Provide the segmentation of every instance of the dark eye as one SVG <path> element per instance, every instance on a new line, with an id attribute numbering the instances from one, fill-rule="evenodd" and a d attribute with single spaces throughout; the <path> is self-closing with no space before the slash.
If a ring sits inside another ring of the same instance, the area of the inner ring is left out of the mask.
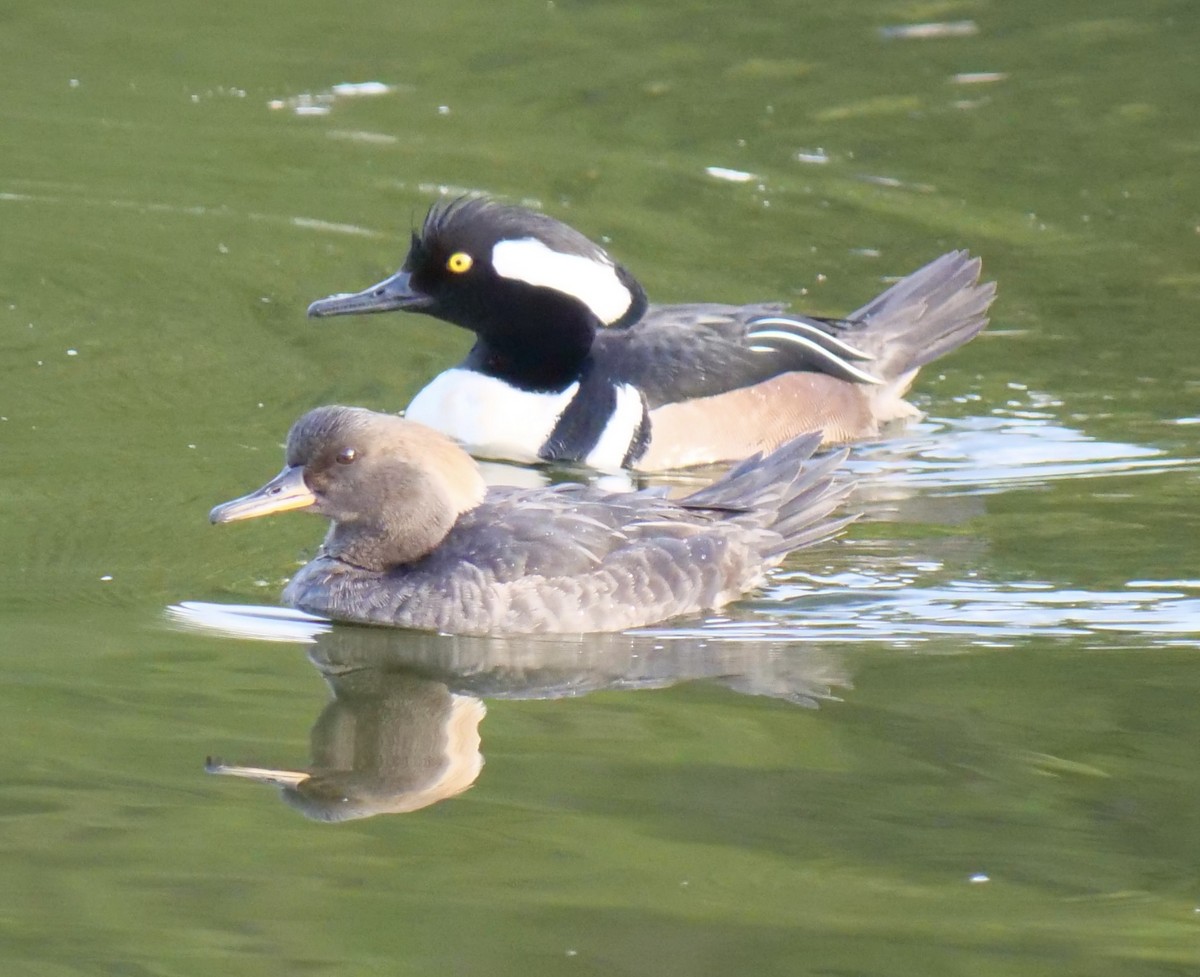
<path id="1" fill-rule="evenodd" d="M 353 447 L 342 448 L 335 457 L 335 461 L 339 464 L 344 465 L 348 465 L 354 462 L 357 458 L 357 452 Z"/>

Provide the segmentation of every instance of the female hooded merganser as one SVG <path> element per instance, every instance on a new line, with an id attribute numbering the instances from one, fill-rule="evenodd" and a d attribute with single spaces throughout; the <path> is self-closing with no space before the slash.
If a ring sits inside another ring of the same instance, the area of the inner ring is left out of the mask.
<path id="1" fill-rule="evenodd" d="M 883 424 L 920 413 L 902 398 L 921 366 L 966 342 L 985 328 L 995 283 L 978 284 L 980 261 L 963 251 L 949 252 L 902 280 L 843 321 L 791 314 L 778 304 L 648 306 L 644 291 L 630 273 L 579 232 L 543 214 L 478 198 L 463 198 L 433 205 L 399 273 L 360 293 L 336 295 L 311 304 L 310 317 L 403 310 L 426 313 L 475 332 L 477 341 L 463 363 L 436 376 L 408 405 L 406 416 L 448 434 L 478 456 L 523 462 L 570 461 L 610 470 L 622 467 L 653 471 L 738 459 L 775 447 L 799 434 L 821 430 L 829 444 L 877 436 Z"/>
<path id="2" fill-rule="evenodd" d="M 487 488 L 473 459 L 445 435 L 398 416 L 337 406 L 318 408 L 301 417 L 288 434 L 285 469 L 256 492 L 213 508 L 210 520 L 222 523 L 294 509 L 308 509 L 329 518 L 333 524 L 317 556 L 291 579 L 282 598 L 293 607 L 339 620 L 463 634 L 550 632 L 567 633 L 622 630 L 719 607 L 762 582 L 766 570 L 778 564 L 788 552 L 832 537 L 849 520 L 827 518 L 849 490 L 830 478 L 844 454 L 809 462 L 821 436 L 801 436 L 767 456 L 748 459 L 711 485 L 675 502 L 654 491 L 614 494 L 580 483 L 533 489 Z"/>

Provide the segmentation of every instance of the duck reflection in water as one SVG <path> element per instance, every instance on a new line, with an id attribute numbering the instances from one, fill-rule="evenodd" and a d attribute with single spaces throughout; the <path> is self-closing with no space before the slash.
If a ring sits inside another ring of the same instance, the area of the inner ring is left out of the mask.
<path id="1" fill-rule="evenodd" d="M 489 639 L 338 626 L 317 636 L 308 657 L 327 682 L 333 696 L 311 729 L 311 765 L 299 770 L 208 760 L 208 771 L 277 786 L 285 802 L 313 820 L 338 821 L 414 811 L 463 792 L 473 784 L 483 767 L 479 727 L 486 711 L 483 699 L 558 699 L 603 690 L 657 689 L 692 680 L 710 680 L 744 694 L 771 696 L 810 707 L 850 683 L 840 662 L 821 649 L 789 642 L 634 634 L 557 638 Z M 192 626 L 232 630 L 230 608 L 187 603 L 171 610 L 174 617 Z"/>
<path id="2" fill-rule="evenodd" d="M 334 695 L 314 724 L 310 737 L 312 765 L 304 771 L 222 763 L 210 758 L 205 767 L 209 772 L 249 779 L 279 787 L 285 802 L 316 820 L 342 821 L 414 811 L 465 791 L 476 781 L 482 768 L 479 725 L 487 709 L 477 697 L 452 693 L 444 683 L 409 673 L 366 667 L 338 674 L 324 673 Z"/>

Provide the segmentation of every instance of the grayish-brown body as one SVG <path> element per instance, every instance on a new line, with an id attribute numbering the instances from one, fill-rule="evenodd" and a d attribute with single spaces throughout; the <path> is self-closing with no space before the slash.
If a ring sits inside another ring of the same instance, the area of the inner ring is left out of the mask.
<path id="1" fill-rule="evenodd" d="M 611 493 L 591 486 L 569 484 L 537 489 L 486 488 L 472 459 L 445 436 L 402 418 L 352 408 L 328 407 L 309 412 L 290 431 L 285 471 L 257 492 L 213 509 L 212 520 L 222 522 L 302 507 L 328 516 L 334 522 L 318 556 L 296 574 L 283 593 L 287 604 L 334 619 L 465 634 L 610 631 L 636 627 L 721 606 L 763 582 L 765 572 L 792 550 L 826 540 L 848 521 L 828 518 L 849 489 L 831 479 L 841 456 L 810 460 L 820 435 L 793 440 L 769 456 L 748 459 L 709 487 L 675 502 L 656 492 Z"/>

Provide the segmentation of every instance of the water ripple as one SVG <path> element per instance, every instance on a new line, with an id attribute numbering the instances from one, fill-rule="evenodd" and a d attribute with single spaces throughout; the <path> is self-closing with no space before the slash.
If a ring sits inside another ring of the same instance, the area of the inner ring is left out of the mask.
<path id="1" fill-rule="evenodd" d="M 879 576 L 858 572 L 821 577 L 798 572 L 779 579 L 758 609 L 769 610 L 770 618 L 713 618 L 696 628 L 645 631 L 660 636 L 694 636 L 698 634 L 741 640 L 791 640 L 823 643 L 924 643 L 947 638 L 967 647 L 1010 647 L 1031 637 L 1089 637 L 1126 643 L 1135 635 L 1138 644 L 1195 646 L 1200 640 L 1200 595 L 1186 592 L 1197 589 L 1197 581 L 1132 581 L 1121 591 L 1065 589 L 1041 582 L 991 582 L 972 578 L 924 586 L 903 575 Z"/>
<path id="2" fill-rule="evenodd" d="M 951 420 L 927 419 L 893 440 L 854 448 L 846 468 L 871 484 L 938 489 L 940 494 L 987 494 L 1069 478 L 1093 478 L 1117 475 L 1158 473 L 1183 467 L 1197 467 L 1198 458 L 1172 458 L 1159 448 L 1096 439 L 1036 411 L 1014 411 Z"/>

